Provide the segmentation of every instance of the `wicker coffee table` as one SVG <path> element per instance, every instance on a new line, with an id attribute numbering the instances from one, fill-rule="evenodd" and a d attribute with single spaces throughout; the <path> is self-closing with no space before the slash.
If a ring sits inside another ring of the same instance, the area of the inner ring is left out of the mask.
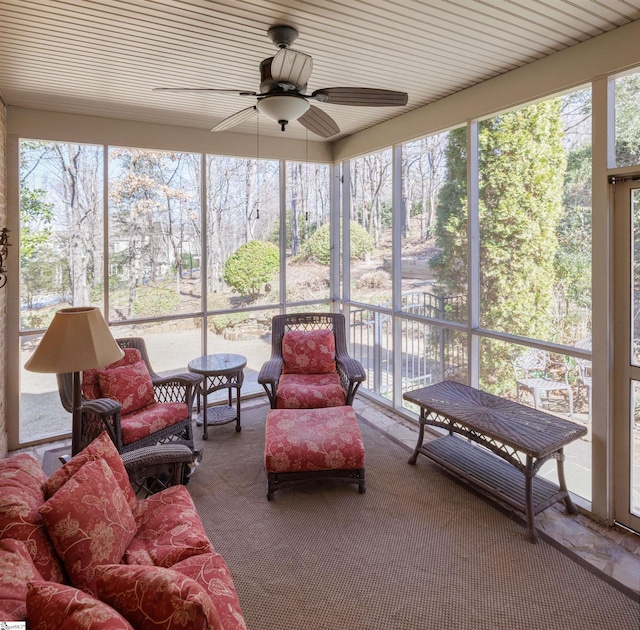
<path id="1" fill-rule="evenodd" d="M 419 454 L 423 454 L 460 478 L 525 514 L 527 522 L 529 539 L 534 543 L 538 540 L 534 516 L 562 499 L 569 513 L 578 513 L 566 487 L 564 472 L 564 446 L 586 434 L 586 427 L 452 381 L 446 381 L 405 393 L 404 399 L 420 407 L 420 430 L 417 445 L 408 463 L 415 464 Z M 536 476 L 541 466 L 549 459 L 556 459 L 559 485 Z M 447 430 L 448 434 L 423 445 L 425 425 L 441 427 Z"/>

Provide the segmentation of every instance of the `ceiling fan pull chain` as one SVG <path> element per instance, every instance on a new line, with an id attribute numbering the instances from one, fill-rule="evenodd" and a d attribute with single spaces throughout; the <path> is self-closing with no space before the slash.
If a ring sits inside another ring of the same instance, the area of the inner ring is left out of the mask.
<path id="1" fill-rule="evenodd" d="M 308 192 L 307 188 L 309 179 L 308 176 L 308 129 L 305 128 L 305 176 L 304 189 L 305 201 L 304 199 L 305 207 L 305 220 L 307 224 L 309 220 L 308 201 Z"/>
<path id="2" fill-rule="evenodd" d="M 260 166 L 259 159 L 259 148 L 260 126 L 259 124 L 260 120 L 260 113 L 258 110 L 256 117 L 256 127 L 257 131 L 256 136 L 256 179 L 258 179 L 258 175 Z M 260 198 L 258 190 L 256 192 L 257 196 L 256 213 L 256 220 L 259 220 L 260 216 L 259 217 L 260 203 Z"/>

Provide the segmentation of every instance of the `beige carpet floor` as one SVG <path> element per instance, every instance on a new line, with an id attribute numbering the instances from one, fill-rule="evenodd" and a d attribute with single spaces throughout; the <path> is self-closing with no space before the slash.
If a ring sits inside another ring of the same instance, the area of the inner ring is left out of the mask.
<path id="1" fill-rule="evenodd" d="M 249 630 L 448 630 L 487 629 L 639 630 L 640 607 L 637 601 L 547 542 L 531 545 L 521 524 L 441 472 L 437 466 L 421 456 L 416 467 L 407 464 L 408 451 L 372 426 L 360 420 L 366 452 L 367 493 L 360 496 L 356 486 L 326 483 L 278 491 L 273 502 L 267 502 L 263 454 L 264 424 L 268 407 L 264 405 L 243 410 L 241 433 L 236 433 L 233 424 L 210 428 L 203 459 L 188 485 L 214 547 L 225 557 L 233 576 Z"/>

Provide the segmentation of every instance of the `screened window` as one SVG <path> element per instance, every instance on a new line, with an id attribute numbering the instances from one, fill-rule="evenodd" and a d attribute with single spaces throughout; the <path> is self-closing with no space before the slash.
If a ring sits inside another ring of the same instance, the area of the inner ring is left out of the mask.
<path id="1" fill-rule="evenodd" d="M 467 277 L 468 273 L 467 226 L 466 127 L 402 145 L 402 195 L 404 208 L 401 217 L 402 249 L 401 275 L 402 279 L 402 310 L 410 314 L 460 322 L 467 322 Z"/>
<path id="2" fill-rule="evenodd" d="M 350 163 L 351 187 L 350 254 L 351 297 L 355 301 L 378 306 L 391 307 L 391 243 L 392 207 L 391 195 L 392 191 L 392 153 L 390 149 L 356 159 Z"/>
<path id="3" fill-rule="evenodd" d="M 637 112 L 640 107 L 640 72 L 615 79 L 615 145 L 616 167 L 640 165 L 640 119 Z"/>
<path id="4" fill-rule="evenodd" d="M 199 269 L 201 261 L 200 242 L 200 178 L 199 157 L 193 154 L 173 153 L 126 148 L 111 148 L 109 152 L 109 306 L 111 321 L 128 320 L 200 311 Z"/>
<path id="5" fill-rule="evenodd" d="M 207 160 L 208 177 L 207 204 L 208 274 L 208 310 L 235 309 L 279 302 L 279 260 L 279 162 L 208 155 Z"/>
<path id="6" fill-rule="evenodd" d="M 286 273 L 287 301 L 291 303 L 329 298 L 330 229 L 330 167 L 326 165 L 295 162 L 286 162 L 286 197 Z"/>
<path id="7" fill-rule="evenodd" d="M 552 342 L 573 345 L 590 334 L 591 308 L 591 183 L 590 89 L 525 107 L 482 122 L 479 127 L 480 304 L 480 325 L 491 330 Z"/>
<path id="8" fill-rule="evenodd" d="M 19 147 L 20 181 L 20 331 L 25 332 L 47 328 L 58 308 L 72 306 L 103 305 L 103 185 L 102 146 L 22 140 Z M 42 335 L 38 333 L 21 335 L 20 358 L 20 441 L 50 437 L 70 430 L 71 419 L 60 403 L 55 375 L 27 372 L 23 367 L 39 343 Z"/>

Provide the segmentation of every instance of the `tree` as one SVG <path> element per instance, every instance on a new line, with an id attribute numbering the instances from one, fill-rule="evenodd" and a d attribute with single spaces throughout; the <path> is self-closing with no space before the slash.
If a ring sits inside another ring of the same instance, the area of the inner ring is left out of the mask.
<path id="1" fill-rule="evenodd" d="M 70 300 L 73 305 L 88 304 L 90 295 L 102 282 L 102 184 L 101 148 L 89 145 L 24 141 L 20 145 L 21 219 L 21 249 L 24 257 L 30 251 L 46 262 L 50 269 L 46 274 L 32 272 L 23 267 L 21 278 L 24 291 L 26 283 L 38 278 L 43 281 L 47 277 L 55 281 L 46 288 L 49 298 L 56 297 L 60 300 Z M 24 264 L 29 264 L 25 257 Z"/>
<path id="2" fill-rule="evenodd" d="M 63 206 L 66 231 L 64 238 L 64 246 L 68 256 L 69 283 L 71 288 L 71 300 L 73 305 L 84 305 L 90 302 L 90 286 L 102 279 L 100 264 L 102 260 L 99 255 L 97 260 L 94 255 L 103 250 L 94 240 L 102 229 L 102 189 L 100 185 L 100 168 L 97 148 L 85 145 L 65 143 L 52 143 L 49 149 L 56 168 L 58 193 Z"/>
<path id="3" fill-rule="evenodd" d="M 21 265 L 28 264 L 29 259 L 35 254 L 37 249 L 49 239 L 52 233 L 53 204 L 45 201 L 46 192 L 41 189 L 30 189 L 25 183 L 21 181 L 20 192 L 20 251 Z"/>
<path id="4" fill-rule="evenodd" d="M 444 295 L 466 295 L 468 274 L 467 251 L 467 164 L 466 128 L 453 129 L 449 134 L 445 151 L 446 165 L 446 179 L 438 195 L 434 235 L 438 253 L 429 261 L 434 271 L 437 279 L 436 290 Z"/>
<path id="5" fill-rule="evenodd" d="M 566 160 L 562 143 L 563 131 L 558 98 L 533 105 L 490 120 L 482 124 L 479 138 L 481 155 L 480 223 L 481 227 L 480 258 L 482 279 L 480 289 L 481 325 L 497 330 L 540 339 L 549 339 L 551 334 L 554 279 L 554 259 L 558 247 L 557 228 L 563 209 L 562 197 Z"/>
<path id="6" fill-rule="evenodd" d="M 591 304 L 591 251 L 592 243 L 591 220 L 591 144 L 572 150 L 567 157 L 567 172 L 564 188 L 564 213 L 558 225 L 558 247 L 555 258 L 556 319 L 558 328 L 566 331 L 566 336 L 571 337 L 571 328 L 574 310 L 589 308 Z"/>
<path id="7" fill-rule="evenodd" d="M 46 201 L 46 191 L 40 188 L 30 188 L 27 179 L 41 158 L 36 159 L 34 165 L 25 155 L 30 151 L 42 156 L 42 144 L 30 142 L 24 143 L 21 155 L 20 203 L 20 282 L 21 296 L 29 309 L 33 309 L 38 298 L 48 294 L 61 293 L 58 280 L 60 276 L 58 272 L 63 259 L 57 255 L 50 241 L 53 231 L 54 204 Z M 39 327 L 44 324 L 40 317 L 30 314 L 23 318 L 22 325 L 26 327 Z"/>
<path id="8" fill-rule="evenodd" d="M 485 328 L 540 339 L 549 339 L 552 334 L 555 271 L 554 264 L 558 244 L 557 231 L 563 208 L 563 188 L 566 160 L 562 143 L 563 133 L 559 99 L 552 99 L 495 117 L 479 124 L 479 170 L 480 270 L 480 324 Z M 454 293 L 466 286 L 468 264 L 466 258 L 466 207 L 465 146 L 461 130 L 451 131 L 447 153 L 447 181 L 440 192 L 436 236 L 441 252 L 433 263 L 440 284 Z M 481 356 L 481 371 L 485 386 L 500 390 L 507 380 L 508 350 L 504 345 L 486 341 Z"/>
<path id="9" fill-rule="evenodd" d="M 291 256 L 295 256 L 299 253 L 300 241 L 300 219 L 305 216 L 306 210 L 306 198 L 304 192 L 304 181 L 302 171 L 303 163 L 291 163 L 288 168 L 290 172 L 289 189 L 290 196 L 291 234 Z"/>
<path id="10" fill-rule="evenodd" d="M 329 223 L 325 223 L 312 235 L 304 246 L 303 253 L 308 257 L 324 265 L 330 265 L 330 227 Z M 363 227 L 354 221 L 350 221 L 350 252 L 351 260 L 363 259 L 365 255 L 373 250 L 374 246 L 373 239 Z"/>
<path id="11" fill-rule="evenodd" d="M 588 334 L 588 315 L 591 305 L 591 250 L 592 246 L 591 223 L 592 188 L 591 181 L 592 164 L 591 151 L 591 88 L 568 93 L 561 99 L 562 117 L 564 124 L 564 145 L 567 155 L 567 168 L 564 182 L 563 201 L 564 211 L 557 228 L 558 242 L 554 265 L 555 272 L 554 329 L 562 335 L 556 341 L 572 343 Z"/>
<path id="12" fill-rule="evenodd" d="M 404 237 L 409 223 L 409 216 L 420 216 L 420 234 L 423 239 L 428 239 L 433 226 L 438 192 L 442 186 L 445 173 L 445 150 L 447 134 L 443 133 L 405 144 L 403 152 L 403 200 L 409 215 L 405 216 L 402 224 Z"/>
<path id="13" fill-rule="evenodd" d="M 233 252 L 249 240 L 270 240 L 274 224 L 279 216 L 279 162 L 274 160 L 250 160 L 220 156 L 213 156 L 208 160 L 207 191 L 207 214 L 208 250 L 207 254 L 209 290 L 215 292 L 222 291 L 222 279 L 225 262 Z"/>
<path id="14" fill-rule="evenodd" d="M 615 121 L 616 143 L 616 166 L 628 166 L 640 164 L 640 118 L 638 114 L 638 105 L 640 101 L 640 72 L 616 79 L 615 84 Z"/>
<path id="15" fill-rule="evenodd" d="M 351 164 L 351 197 L 352 219 L 359 221 L 372 237 L 377 247 L 383 225 L 382 213 L 383 209 L 383 203 L 391 198 L 391 151 L 384 151 L 356 159 Z"/>
<path id="16" fill-rule="evenodd" d="M 113 149 L 110 155 L 111 169 L 119 175 L 111 180 L 109 193 L 111 208 L 112 261 L 116 254 L 126 250 L 127 255 L 124 261 L 125 274 L 127 281 L 127 302 L 124 317 L 129 318 L 136 314 L 142 315 L 140 304 L 136 305 L 139 291 L 144 283 L 165 283 L 173 277 L 175 284 L 174 294 L 179 295 L 181 290 L 183 257 L 184 251 L 198 253 L 196 242 L 197 227 L 199 222 L 199 205 L 197 194 L 199 175 L 199 164 L 186 154 L 135 149 Z"/>
<path id="17" fill-rule="evenodd" d="M 53 204 L 45 201 L 45 190 L 28 188 L 25 183 L 21 181 L 20 196 L 20 281 L 21 297 L 29 309 L 33 309 L 39 299 L 47 295 L 64 295 L 64 284 L 62 280 L 67 274 L 59 272 L 66 271 L 67 261 L 57 250 L 51 237 L 53 232 L 52 227 L 54 208 Z M 31 314 L 22 320 L 25 327 L 39 327 L 47 324 L 40 315 Z"/>
<path id="18" fill-rule="evenodd" d="M 248 295 L 255 299 L 260 293 L 261 286 L 270 281 L 279 268 L 279 248 L 271 242 L 253 240 L 239 247 L 237 251 L 228 258 L 225 264 L 223 277 L 225 282 L 235 291 L 243 295 Z"/>

